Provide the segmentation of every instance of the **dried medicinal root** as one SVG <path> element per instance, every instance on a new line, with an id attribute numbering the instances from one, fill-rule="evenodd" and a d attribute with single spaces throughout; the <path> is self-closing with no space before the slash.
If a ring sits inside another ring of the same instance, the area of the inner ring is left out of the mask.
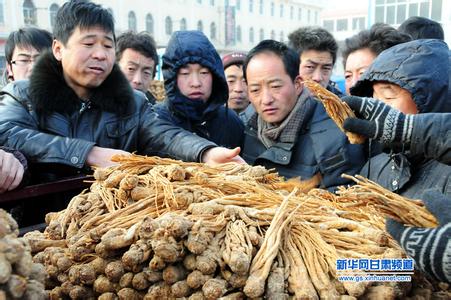
<path id="1" fill-rule="evenodd" d="M 345 131 L 343 127 L 344 120 L 350 117 L 355 117 L 355 115 L 351 108 L 337 96 L 323 87 L 319 84 L 311 80 L 307 80 L 303 82 L 305 85 L 313 94 L 316 97 L 321 101 L 324 106 L 326 111 L 329 116 L 346 135 L 352 144 L 361 144 L 365 141 L 365 137 L 357 134 Z"/>
<path id="2" fill-rule="evenodd" d="M 235 273 L 243 275 L 248 273 L 252 257 L 252 243 L 249 236 L 245 223 L 241 220 L 236 220 L 236 221 L 228 223 L 226 229 L 225 245 L 225 249 L 222 253 L 223 260 L 230 268 Z"/>
<path id="3" fill-rule="evenodd" d="M 115 261 L 108 263 L 106 267 L 105 266 L 105 271 L 104 271 L 107 278 L 112 282 L 119 282 L 119 281 L 122 277 L 124 274 L 124 267 L 121 261 Z"/>
<path id="4" fill-rule="evenodd" d="M 227 292 L 227 283 L 225 280 L 213 278 L 214 279 L 209 279 L 202 287 L 202 291 L 206 299 L 210 300 L 217 299 L 222 296 Z"/>
<path id="5" fill-rule="evenodd" d="M 197 289 L 204 285 L 206 281 L 207 281 L 212 278 L 210 275 L 205 275 L 201 272 L 197 270 L 196 270 L 192 272 L 187 276 L 187 285 L 193 289 Z"/>
<path id="6" fill-rule="evenodd" d="M 177 298 L 189 296 L 192 292 L 186 280 L 182 280 L 175 283 L 171 286 L 171 290 L 172 296 Z"/>
<path id="7" fill-rule="evenodd" d="M 316 177 L 307 182 L 286 181 L 271 170 L 232 163 L 212 167 L 205 165 L 158 158 L 132 155 L 127 157 L 115 157 L 119 165 L 97 172 L 97 179 L 88 190 L 73 198 L 66 210 L 47 215 L 48 228 L 45 232 L 28 234 L 33 249 L 45 249 L 36 253 L 33 260 L 45 266 L 45 280 L 42 266 L 31 264 L 26 243 L 10 241 L 14 227 L 0 218 L 0 285 L 0 292 L 11 298 L 9 292 L 2 290 L 13 277 L 17 264 L 22 264 L 21 275 L 28 275 L 26 289 L 22 297 L 29 295 L 29 286 L 39 290 L 40 286 L 31 282 L 38 278 L 43 281 L 51 299 L 85 298 L 96 297 L 103 299 L 236 299 L 264 297 L 270 299 L 355 299 L 372 290 L 366 283 L 339 282 L 335 264 L 337 258 L 401 258 L 406 256 L 400 247 L 384 232 L 384 214 L 390 210 L 401 219 L 433 223 L 419 202 L 414 201 L 403 208 L 400 202 L 381 188 L 374 189 L 367 184 L 358 184 L 359 188 L 342 188 L 339 195 L 324 190 L 312 188 L 321 180 Z M 393 287 L 396 297 L 402 298 L 400 283 L 385 284 L 380 285 Z"/>
<path id="8" fill-rule="evenodd" d="M 265 238 L 261 247 L 254 258 L 250 270 L 250 274 L 243 291 L 249 297 L 253 298 L 262 296 L 264 292 L 265 283 L 274 259 L 277 255 L 279 246 L 282 242 L 282 234 L 293 218 L 296 209 L 290 214 L 287 213 L 289 198 L 297 191 L 293 191 L 289 196 L 284 199 L 272 221 L 266 233 Z"/>
<path id="9" fill-rule="evenodd" d="M 163 270 L 163 271 L 162 275 L 163 279 L 166 284 L 171 285 L 178 281 L 184 280 L 186 278 L 187 274 L 186 270 L 180 265 L 172 265 L 167 267 Z"/>

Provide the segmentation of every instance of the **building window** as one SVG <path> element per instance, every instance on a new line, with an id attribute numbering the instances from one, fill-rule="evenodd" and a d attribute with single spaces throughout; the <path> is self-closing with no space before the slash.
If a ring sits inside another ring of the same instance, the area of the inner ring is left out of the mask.
<path id="1" fill-rule="evenodd" d="M 264 29 L 260 29 L 259 33 L 259 37 L 260 41 L 264 40 Z"/>
<path id="2" fill-rule="evenodd" d="M 250 43 L 254 43 L 254 29 L 251 27 L 249 31 L 249 41 Z"/>
<path id="3" fill-rule="evenodd" d="M 280 42 L 284 42 L 284 34 L 282 30 L 280 33 L 279 40 Z"/>
<path id="4" fill-rule="evenodd" d="M 59 8 L 59 5 L 54 3 L 50 6 L 49 10 L 50 24 L 50 26 L 53 28 L 55 21 L 57 12 Z"/>
<path id="5" fill-rule="evenodd" d="M 353 18 L 352 21 L 352 30 L 363 30 L 365 26 L 365 17 L 360 17 L 358 18 Z"/>
<path id="6" fill-rule="evenodd" d="M 348 30 L 348 20 L 346 19 L 338 19 L 337 22 L 337 31 L 344 31 Z"/>
<path id="7" fill-rule="evenodd" d="M 151 34 L 155 33 L 154 32 L 154 23 L 153 16 L 149 13 L 148 15 L 147 13 L 146 20 L 146 31 Z"/>
<path id="8" fill-rule="evenodd" d="M 290 8 L 290 19 L 293 20 L 294 16 L 294 8 L 292 5 Z"/>
<path id="9" fill-rule="evenodd" d="M 282 4 L 280 4 L 280 17 L 283 18 L 284 12 L 284 5 Z"/>
<path id="10" fill-rule="evenodd" d="M 314 23 L 317 24 L 318 24 L 318 13 L 316 10 L 314 13 Z"/>
<path id="11" fill-rule="evenodd" d="M 302 17 L 302 8 L 298 8 L 298 20 L 300 21 Z"/>
<path id="12" fill-rule="evenodd" d="M 187 22 L 185 18 L 182 18 L 180 21 L 180 30 L 187 30 Z"/>
<path id="13" fill-rule="evenodd" d="M 199 20 L 197 24 L 197 30 L 203 32 L 203 24 L 201 20 Z"/>
<path id="14" fill-rule="evenodd" d="M 271 12 L 271 16 L 273 17 L 275 13 L 275 6 L 274 2 L 271 2 L 270 10 Z"/>
<path id="15" fill-rule="evenodd" d="M 4 14 L 4 1 L 2 0 L 0 0 L 0 24 L 4 24 L 5 23 Z"/>
<path id="16" fill-rule="evenodd" d="M 443 0 L 409 0 L 411 1 L 401 0 L 396 1 L 390 0 L 377 0 L 375 6 L 375 22 L 381 22 L 393 25 L 398 25 L 405 21 L 408 18 L 414 16 L 419 16 L 427 18 L 430 18 L 439 22 L 441 21 L 441 13 Z"/>
<path id="17" fill-rule="evenodd" d="M 270 39 L 275 40 L 276 38 L 276 34 L 274 30 L 271 30 L 270 37 Z"/>
<path id="18" fill-rule="evenodd" d="M 259 3 L 259 12 L 262 16 L 264 12 L 264 5 L 263 0 L 260 0 Z"/>
<path id="19" fill-rule="evenodd" d="M 128 15 L 128 29 L 134 32 L 138 31 L 137 30 L 137 25 L 136 16 L 134 12 L 132 11 L 130 11 Z"/>
<path id="20" fill-rule="evenodd" d="M 436 21 L 440 21 L 441 20 L 442 6 L 442 0 L 432 0 L 431 16 L 431 20 L 432 19 Z"/>
<path id="21" fill-rule="evenodd" d="M 238 25 L 236 29 L 236 38 L 238 42 L 241 42 L 242 41 L 242 37 L 241 26 Z"/>
<path id="22" fill-rule="evenodd" d="M 23 4 L 23 11 L 24 23 L 27 25 L 35 25 L 37 24 L 36 9 L 36 8 L 31 0 L 25 0 Z"/>
<path id="23" fill-rule="evenodd" d="M 197 0 L 197 3 L 202 4 L 202 0 Z"/>
<path id="24" fill-rule="evenodd" d="M 310 16 L 311 12 L 310 10 L 307 10 L 307 21 L 310 25 L 311 19 L 310 17 L 312 16 Z"/>
<path id="25" fill-rule="evenodd" d="M 239 10 L 240 10 L 241 6 L 241 4 L 240 0 L 236 0 L 236 9 Z"/>
<path id="26" fill-rule="evenodd" d="M 249 0 L 249 12 L 251 12 L 252 14 L 253 10 L 253 4 L 254 6 L 253 0 Z"/>
<path id="27" fill-rule="evenodd" d="M 173 31 L 173 23 L 171 17 L 167 16 L 165 19 L 165 32 L 167 35 L 171 35 Z"/>
<path id="28" fill-rule="evenodd" d="M 407 6 L 404 3 L 403 5 L 399 5 L 397 6 L 396 21 L 397 24 L 400 24 L 406 20 Z"/>
<path id="29" fill-rule="evenodd" d="M 324 20 L 323 22 L 323 26 L 327 31 L 332 32 L 334 31 L 334 21 L 332 20 Z"/>
<path id="30" fill-rule="evenodd" d="M 214 0 L 210 0 L 210 5 L 213 6 L 215 5 L 215 1 Z"/>
<path id="31" fill-rule="evenodd" d="M 216 38 L 216 25 L 213 21 L 210 25 L 210 38 L 211 40 L 215 40 Z"/>

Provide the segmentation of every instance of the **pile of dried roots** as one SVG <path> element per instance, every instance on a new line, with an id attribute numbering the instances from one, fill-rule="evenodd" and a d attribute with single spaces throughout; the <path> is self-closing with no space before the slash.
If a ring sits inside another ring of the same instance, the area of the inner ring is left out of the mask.
<path id="1" fill-rule="evenodd" d="M 266 297 L 272 299 L 282 299 L 292 296 L 298 299 L 352 299 L 385 293 L 384 299 L 405 296 L 412 285 L 390 284 L 377 285 L 366 282 L 339 282 L 335 261 L 340 258 L 402 258 L 405 254 L 384 230 L 384 217 L 388 215 L 413 224 L 431 224 L 433 219 L 418 202 L 406 200 L 402 209 L 395 209 L 399 200 L 378 194 L 378 185 L 366 182 L 365 188 L 352 190 L 342 189 L 338 195 L 319 189 L 312 189 L 316 182 L 285 181 L 275 173 L 262 168 L 230 163 L 215 167 L 152 157 L 131 156 L 115 158 L 120 163 L 116 167 L 95 170 L 93 183 L 90 189 L 73 198 L 66 210 L 47 215 L 47 227 L 44 233 L 32 232 L 26 235 L 32 248 L 35 261 L 44 264 L 48 275 L 46 285 L 52 299 L 64 298 L 83 299 L 98 297 L 102 299 L 165 299 L 185 297 L 189 299 L 234 299 Z M 380 200 L 360 206 L 358 200 L 365 195 Z M 422 211 L 413 215 L 405 215 L 405 211 Z"/>

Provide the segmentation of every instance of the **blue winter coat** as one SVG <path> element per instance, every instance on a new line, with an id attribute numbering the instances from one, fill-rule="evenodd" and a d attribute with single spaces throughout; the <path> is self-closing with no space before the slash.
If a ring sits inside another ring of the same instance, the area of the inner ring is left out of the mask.
<path id="1" fill-rule="evenodd" d="M 199 31 L 177 31 L 172 35 L 163 58 L 163 63 L 162 67 L 167 98 L 163 103 L 156 105 L 155 109 L 161 118 L 220 145 L 229 148 L 241 146 L 244 138 L 244 125 L 235 112 L 224 106 L 228 99 L 228 88 L 221 59 L 214 47 L 203 33 Z M 213 75 L 213 90 L 209 100 L 205 104 L 198 100 L 192 100 L 182 95 L 177 87 L 177 73 L 179 69 L 189 63 L 197 63 L 209 69 Z"/>
<path id="2" fill-rule="evenodd" d="M 438 40 L 417 40 L 397 45 L 382 52 L 351 90 L 352 94 L 362 96 L 372 96 L 372 84 L 376 81 L 385 81 L 396 84 L 410 92 L 417 106 L 419 113 L 442 112 L 451 112 L 451 106 L 449 50 L 445 42 Z M 451 196 L 451 166 L 446 165 L 434 159 L 426 158 L 423 153 L 407 151 L 397 153 L 382 153 L 371 158 L 362 170 L 361 174 L 380 184 L 386 188 L 412 198 L 419 198 L 426 189 L 433 188 Z M 428 128 L 419 128 L 423 132 L 432 131 L 432 123 L 417 124 Z"/>

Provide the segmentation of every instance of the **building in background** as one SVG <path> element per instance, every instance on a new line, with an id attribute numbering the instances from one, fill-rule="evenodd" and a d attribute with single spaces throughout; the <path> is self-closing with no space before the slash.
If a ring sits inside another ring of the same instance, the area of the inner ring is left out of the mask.
<path id="1" fill-rule="evenodd" d="M 373 24 L 379 22 L 386 23 L 396 28 L 409 17 L 414 16 L 420 16 L 432 19 L 442 24 L 445 34 L 445 41 L 451 46 L 451 1 L 445 0 L 346 0 L 340 1 L 332 0 L 328 0 L 325 4 L 320 17 L 321 25 L 332 33 L 337 40 L 340 47 L 343 45 L 345 39 L 356 34 L 361 30 L 370 28 Z M 335 66 L 334 72 L 335 76 L 343 76 L 344 73 L 340 55 Z"/>
<path id="2" fill-rule="evenodd" d="M 320 13 L 324 6 L 325 0 L 230 0 L 163 0 L 158 1 L 140 0 L 92 0 L 111 11 L 115 19 L 117 35 L 124 30 L 147 31 L 153 35 L 159 48 L 165 47 L 173 31 L 180 30 L 202 30 L 221 53 L 237 50 L 248 51 L 260 41 L 269 38 L 285 42 L 289 33 L 300 26 L 313 25 L 320 25 Z M 4 67 L 4 44 L 9 32 L 23 26 L 34 25 L 51 31 L 56 12 L 66 0 L 0 0 L 0 56 Z"/>

